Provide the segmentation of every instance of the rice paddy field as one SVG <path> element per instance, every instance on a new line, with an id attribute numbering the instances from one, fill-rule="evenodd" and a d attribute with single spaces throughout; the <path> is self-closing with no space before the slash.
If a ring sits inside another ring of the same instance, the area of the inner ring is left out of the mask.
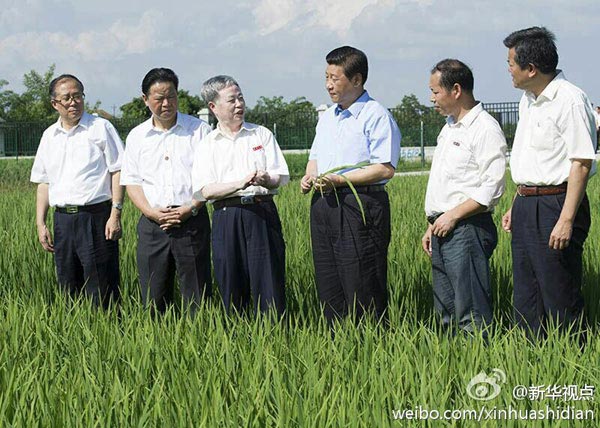
<path id="1" fill-rule="evenodd" d="M 519 330 L 512 329 L 510 236 L 499 231 L 499 243 L 491 262 L 495 309 L 495 327 L 489 339 L 449 335 L 438 330 L 433 313 L 429 259 L 422 253 L 420 240 L 426 226 L 422 205 L 428 176 L 395 177 L 388 186 L 392 207 L 393 236 L 389 254 L 390 327 L 386 329 L 367 321 L 357 327 L 351 322 L 341 323 L 333 336 L 321 318 L 314 281 L 308 222 L 309 198 L 300 194 L 297 178 L 282 190 L 277 199 L 287 247 L 287 317 L 278 323 L 259 316 L 225 317 L 216 293 L 193 319 L 174 308 L 162 317 L 154 317 L 140 305 L 135 260 L 137 210 L 128 201 L 123 212 L 124 235 L 120 243 L 122 298 L 119 312 L 94 310 L 86 300 L 69 303 L 58 290 L 52 256 L 43 252 L 37 240 L 35 224 L 35 187 L 27 183 L 31 160 L 0 161 L 0 426 L 5 427 L 265 427 L 595 427 L 600 410 L 594 388 L 600 385 L 599 296 L 600 231 L 597 219 L 600 206 L 599 178 L 592 179 L 588 188 L 594 221 L 586 246 L 584 262 L 584 292 L 591 329 L 583 349 L 570 335 L 551 330 L 548 339 L 532 345 Z M 510 186 L 494 216 L 497 225 L 515 190 Z M 304 167 L 305 157 L 289 158 L 295 176 Z"/>

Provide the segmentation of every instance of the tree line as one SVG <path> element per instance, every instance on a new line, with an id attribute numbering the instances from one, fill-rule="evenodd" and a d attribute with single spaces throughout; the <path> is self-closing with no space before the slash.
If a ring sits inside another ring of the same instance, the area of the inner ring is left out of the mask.
<path id="1" fill-rule="evenodd" d="M 48 89 L 50 82 L 55 76 L 55 64 L 42 73 L 32 70 L 24 74 L 23 81 L 24 91 L 20 94 L 8 89 L 9 82 L 0 78 L 0 119 L 6 122 L 42 122 L 51 123 L 57 119 L 57 114 L 49 102 Z M 303 96 L 287 101 L 281 96 L 266 97 L 262 95 L 253 107 L 247 108 L 246 117 L 248 121 L 261 124 L 270 128 L 277 127 L 279 133 L 303 128 L 310 129 L 316 125 L 317 117 L 315 106 Z M 431 144 L 445 120 L 433 108 L 421 104 L 413 93 L 403 97 L 400 103 L 390 110 L 403 133 L 403 142 L 418 145 L 420 141 L 420 124 L 423 120 L 425 142 Z M 140 122 L 151 116 L 141 97 L 135 97 L 131 101 L 120 106 L 121 120 L 129 122 Z M 206 104 L 199 95 L 190 94 L 188 90 L 180 89 L 178 93 L 179 109 L 182 113 L 196 115 Z M 86 99 L 86 111 L 106 116 L 106 112 L 101 109 L 101 101 L 97 100 L 92 104 Z M 309 139 L 312 135 L 306 135 Z"/>

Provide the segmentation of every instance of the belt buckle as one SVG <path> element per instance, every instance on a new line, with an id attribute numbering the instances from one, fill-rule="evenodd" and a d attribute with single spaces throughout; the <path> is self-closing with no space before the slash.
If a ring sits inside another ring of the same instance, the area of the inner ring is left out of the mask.
<path id="1" fill-rule="evenodd" d="M 240 199 L 241 204 L 244 205 L 254 204 L 255 202 L 255 200 L 254 195 L 248 195 L 246 196 L 241 196 Z"/>
<path id="2" fill-rule="evenodd" d="M 74 214 L 78 212 L 78 206 L 74 205 L 65 205 L 64 209 L 66 213 L 70 214 Z"/>

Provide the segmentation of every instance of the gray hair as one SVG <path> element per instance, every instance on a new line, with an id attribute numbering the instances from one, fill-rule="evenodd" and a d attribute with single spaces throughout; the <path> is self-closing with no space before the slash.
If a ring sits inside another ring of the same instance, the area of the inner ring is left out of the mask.
<path id="1" fill-rule="evenodd" d="M 205 81 L 202 86 L 201 91 L 201 95 L 203 99 L 206 103 L 213 102 L 217 99 L 220 91 L 225 88 L 231 86 L 239 86 L 236 80 L 229 76 L 225 75 L 217 75 Z"/>

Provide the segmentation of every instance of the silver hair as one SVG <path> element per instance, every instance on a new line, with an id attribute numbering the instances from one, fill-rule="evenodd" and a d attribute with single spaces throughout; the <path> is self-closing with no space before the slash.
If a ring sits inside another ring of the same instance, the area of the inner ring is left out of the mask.
<path id="1" fill-rule="evenodd" d="M 213 102 L 217 99 L 219 92 L 223 89 L 230 86 L 239 86 L 236 80 L 229 76 L 225 75 L 217 75 L 205 81 L 202 86 L 201 91 L 201 95 L 203 99 L 206 103 Z"/>

